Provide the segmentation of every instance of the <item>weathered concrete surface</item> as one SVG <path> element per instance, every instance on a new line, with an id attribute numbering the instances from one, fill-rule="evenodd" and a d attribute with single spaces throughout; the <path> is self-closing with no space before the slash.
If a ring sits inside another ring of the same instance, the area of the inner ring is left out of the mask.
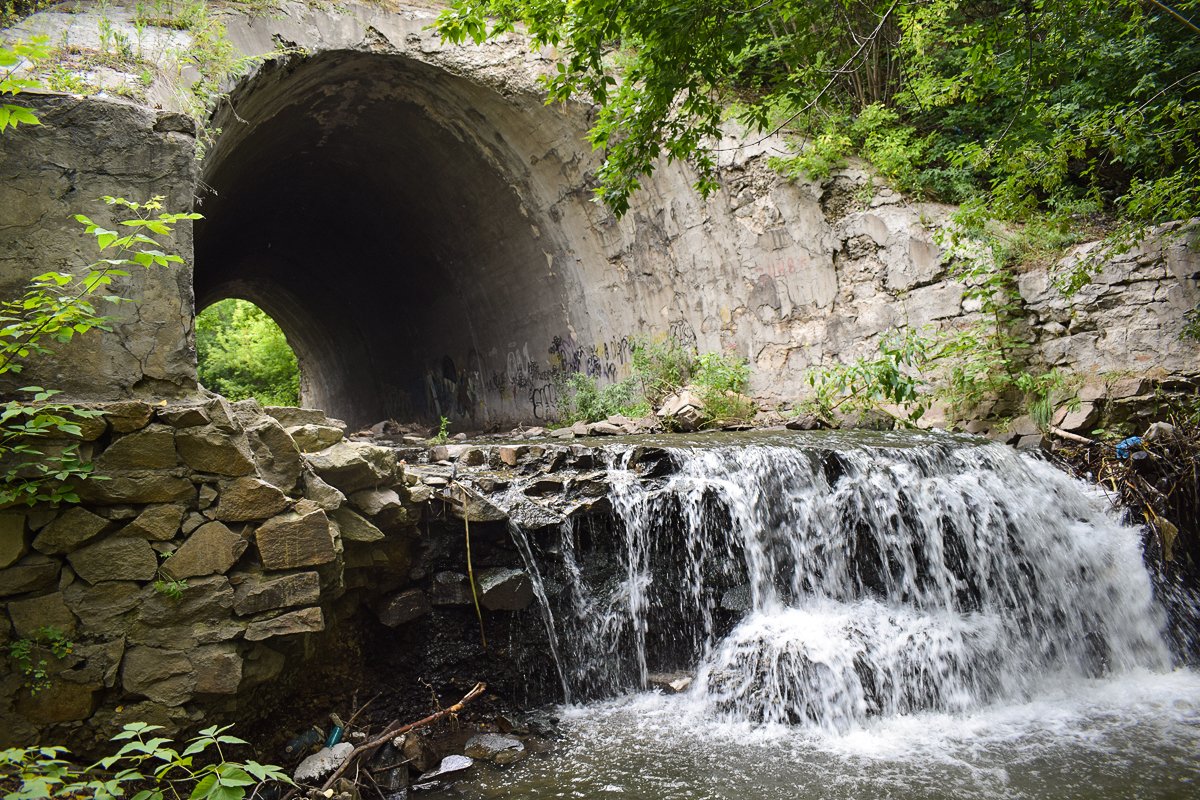
<path id="1" fill-rule="evenodd" d="M 281 323 L 303 362 L 305 400 L 357 425 L 389 417 L 448 418 L 472 428 L 553 418 L 557 375 L 578 370 L 607 381 L 625 376 L 636 337 L 670 334 L 703 350 L 731 352 L 751 359 L 754 393 L 768 404 L 803 396 L 805 368 L 872 353 L 889 328 L 966 325 L 975 312 L 947 271 L 933 237 L 949 209 L 910 203 L 854 168 L 823 182 L 787 182 L 766 166 L 780 141 L 723 143 L 722 188 L 706 202 L 693 193 L 687 167 L 663 164 L 620 222 L 592 201 L 589 185 L 598 160 L 583 141 L 587 108 L 547 105 L 535 79 L 553 64 L 515 35 L 478 47 L 443 46 L 427 28 L 436 12 L 416 4 L 397 11 L 351 4 L 332 12 L 293 3 L 279 16 L 226 18 L 230 39 L 244 55 L 271 54 L 281 43 L 309 54 L 264 63 L 221 103 L 212 124 L 222 132 L 204 160 L 198 194 L 205 221 L 197 225 L 195 283 L 199 306 L 233 295 L 255 300 Z M 1199 299 L 1197 255 L 1178 242 L 1151 245 L 1109 267 L 1098 284 L 1068 304 L 1051 291 L 1045 270 L 1032 270 L 1020 283 L 1043 360 L 1090 376 L 1129 371 L 1159 378 L 1200 372 L 1195 345 L 1178 341 L 1182 313 Z M 167 358 L 187 350 L 187 286 L 166 297 L 149 294 L 140 314 L 179 320 L 154 334 L 172 340 L 143 364 L 72 360 L 80 376 L 108 393 L 190 385 L 191 366 Z M 117 132 L 145 130 L 149 112 L 57 99 L 108 120 Z M 164 179 L 176 193 L 192 185 L 174 148 L 162 166 L 136 173 L 146 186 Z M 17 160 L 0 158 L 0 166 L 44 195 L 42 179 L 23 170 L 34 151 Z M 43 14 L 25 26 L 58 34 L 72 14 Z M 89 164 L 88 146 L 109 153 L 88 136 L 73 144 Z M 150 93 L 169 106 L 172 92 L 158 84 Z M 68 35 L 93 38 L 85 18 Z M 119 26 L 128 10 L 114 9 L 109 16 Z"/>

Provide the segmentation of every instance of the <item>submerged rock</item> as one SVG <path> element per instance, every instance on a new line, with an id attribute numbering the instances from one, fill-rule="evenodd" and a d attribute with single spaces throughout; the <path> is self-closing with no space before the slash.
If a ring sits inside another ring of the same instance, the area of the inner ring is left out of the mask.
<path id="1" fill-rule="evenodd" d="M 473 766 L 474 762 L 472 758 L 462 755 L 450 755 L 443 758 L 439 766 L 433 770 L 422 774 L 418 779 L 420 783 L 428 783 L 445 776 L 463 771 Z M 419 785 L 412 788 L 420 788 Z"/>
<path id="2" fill-rule="evenodd" d="M 523 743 L 514 737 L 491 733 L 484 733 L 472 737 L 466 743 L 464 750 L 467 756 L 490 761 L 500 765 L 505 765 L 515 763 L 527 757 L 528 753 Z"/>

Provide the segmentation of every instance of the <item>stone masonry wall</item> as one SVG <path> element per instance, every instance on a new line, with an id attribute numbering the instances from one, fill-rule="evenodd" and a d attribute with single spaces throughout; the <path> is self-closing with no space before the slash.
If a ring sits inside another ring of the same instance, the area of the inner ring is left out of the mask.
<path id="1" fill-rule="evenodd" d="M 419 516 L 393 448 L 344 440 L 340 425 L 311 410 L 260 407 L 253 400 L 234 404 L 214 396 L 189 403 L 153 406 L 137 400 L 102 405 L 106 415 L 85 424 L 81 449 L 96 460 L 96 476 L 80 484 L 81 504 L 60 508 L 6 509 L 0 516 L 0 647 L 22 639 L 45 642 L 47 627 L 57 630 L 74 645 L 64 659 L 38 647 L 33 660 L 45 660 L 49 684 L 38 692 L 15 659 L 0 680 L 0 746 L 53 740 L 84 747 L 112 734 L 124 722 L 144 719 L 172 730 L 194 729 L 213 707 L 252 703 L 255 689 L 313 655 L 303 640 L 336 624 L 335 603 L 345 592 L 369 586 L 386 624 L 396 626 L 429 612 L 427 600 L 402 613 L 387 606 L 386 592 L 406 588 L 409 605 L 425 596 L 411 585 Z M 163 590 L 168 581 L 187 582 L 177 597 Z"/>

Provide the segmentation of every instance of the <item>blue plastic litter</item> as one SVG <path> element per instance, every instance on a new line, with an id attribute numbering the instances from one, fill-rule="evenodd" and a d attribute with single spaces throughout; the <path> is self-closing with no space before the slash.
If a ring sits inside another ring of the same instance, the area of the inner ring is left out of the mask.
<path id="1" fill-rule="evenodd" d="M 325 743 L 325 747 L 333 747 L 341 741 L 344 732 L 344 728 L 340 726 L 334 726 L 331 731 Z"/>
<path id="2" fill-rule="evenodd" d="M 1141 437 L 1137 436 L 1133 436 L 1125 439 L 1116 445 L 1116 453 L 1119 459 L 1127 459 L 1134 448 L 1140 447 L 1143 441 Z"/>

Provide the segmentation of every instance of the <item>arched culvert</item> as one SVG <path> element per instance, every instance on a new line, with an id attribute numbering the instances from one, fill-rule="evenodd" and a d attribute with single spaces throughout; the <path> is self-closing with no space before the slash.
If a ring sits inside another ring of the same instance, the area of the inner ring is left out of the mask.
<path id="1" fill-rule="evenodd" d="M 253 301 L 276 319 L 294 344 L 305 376 L 304 401 L 357 425 L 389 417 L 434 421 L 443 414 L 468 427 L 482 427 L 546 416 L 546 405 L 516 391 L 516 379 L 533 363 L 545 363 L 553 338 L 571 330 L 562 270 L 554 259 L 566 250 L 552 222 L 526 207 L 520 187 L 526 164 L 508 142 L 515 133 L 501 129 L 489 109 L 502 107 L 502 99 L 491 89 L 401 56 L 339 51 L 267 66 L 232 95 L 229 111 L 217 120 L 223 131 L 204 165 L 202 210 L 206 219 L 196 227 L 195 289 L 198 308 L 232 295 Z"/>

